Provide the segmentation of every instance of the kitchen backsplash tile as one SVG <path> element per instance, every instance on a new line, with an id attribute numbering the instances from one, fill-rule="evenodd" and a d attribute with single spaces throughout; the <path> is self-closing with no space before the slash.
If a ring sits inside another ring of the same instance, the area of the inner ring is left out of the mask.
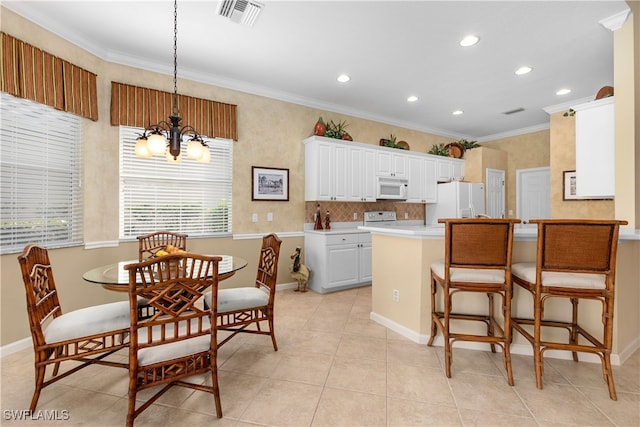
<path id="1" fill-rule="evenodd" d="M 318 203 L 323 217 L 328 209 L 332 222 L 349 222 L 354 221 L 353 216 L 353 212 L 358 214 L 357 220 L 362 221 L 364 212 L 369 211 L 384 210 L 395 211 L 398 220 L 419 220 L 424 221 L 425 215 L 425 205 L 418 203 L 410 203 L 386 201 L 370 202 L 351 202 L 307 201 L 305 204 L 305 223 L 314 223 L 314 216 Z M 407 213 L 407 218 L 404 217 Z"/>

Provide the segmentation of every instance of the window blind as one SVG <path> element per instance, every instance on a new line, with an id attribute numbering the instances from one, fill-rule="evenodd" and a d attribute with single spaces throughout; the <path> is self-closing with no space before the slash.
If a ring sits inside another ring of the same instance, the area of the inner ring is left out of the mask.
<path id="1" fill-rule="evenodd" d="M 49 247 L 73 246 L 82 244 L 83 208 L 81 180 L 81 120 L 78 116 L 60 111 L 33 101 L 14 97 L 6 93 L 0 93 L 0 141 L 0 247 L 1 254 L 19 252 L 28 244 L 34 243 Z"/>
<path id="2" fill-rule="evenodd" d="M 127 239 L 159 230 L 167 230 L 185 233 L 191 237 L 229 234 L 232 230 L 232 156 L 233 140 L 204 138 L 211 151 L 211 163 L 201 163 L 186 159 L 179 163 L 168 163 L 164 156 L 147 159 L 136 157 L 134 153 L 135 142 L 144 129 L 134 127 L 120 126 L 120 239 Z M 181 149 L 186 158 L 186 143 Z"/>

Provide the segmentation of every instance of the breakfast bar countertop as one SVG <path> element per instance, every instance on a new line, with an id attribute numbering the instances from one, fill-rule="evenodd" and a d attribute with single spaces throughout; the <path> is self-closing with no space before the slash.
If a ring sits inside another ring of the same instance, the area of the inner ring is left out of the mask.
<path id="1" fill-rule="evenodd" d="M 370 232 L 374 234 L 379 234 L 418 239 L 440 239 L 444 237 L 444 226 L 423 226 L 393 226 L 389 227 L 381 226 L 358 226 L 359 230 Z M 515 226 L 514 233 L 515 240 L 525 241 L 528 240 L 536 240 L 537 236 L 537 226 L 533 224 L 520 224 Z M 640 229 L 634 229 L 621 227 L 619 234 L 619 241 L 636 240 L 640 241 Z"/>

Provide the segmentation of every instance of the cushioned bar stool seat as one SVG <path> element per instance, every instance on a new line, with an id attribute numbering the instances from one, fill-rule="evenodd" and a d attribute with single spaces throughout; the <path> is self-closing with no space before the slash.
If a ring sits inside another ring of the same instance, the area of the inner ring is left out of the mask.
<path id="1" fill-rule="evenodd" d="M 515 219 L 465 218 L 467 219 L 439 219 L 438 222 L 445 224 L 445 259 L 431 263 L 431 334 L 428 345 L 432 345 L 438 330 L 442 333 L 444 340 L 446 376 L 451 378 L 452 352 L 453 343 L 457 341 L 471 341 L 489 344 L 492 352 L 496 351 L 495 346 L 499 345 L 502 349 L 508 384 L 514 385 L 510 354 L 511 329 L 509 324 L 511 315 L 511 259 L 514 225 L 521 220 Z M 454 296 L 460 293 L 486 294 L 488 299 L 488 312 L 484 314 L 469 313 L 469 307 L 453 304 Z M 486 324 L 486 334 L 472 333 L 452 330 L 452 320 L 482 322 Z M 504 320 L 504 327 L 495 314 L 494 301 L 495 294 L 500 297 L 501 314 Z M 442 289 L 441 309 L 438 309 L 437 290 Z"/>
<path id="2" fill-rule="evenodd" d="M 542 378 L 544 371 L 543 353 L 548 349 L 570 351 L 574 361 L 578 361 L 578 352 L 585 352 L 598 355 L 601 361 L 603 377 L 608 386 L 610 399 L 617 400 L 610 358 L 612 348 L 616 257 L 619 229 L 627 221 L 607 220 L 556 219 L 530 220 L 538 226 L 536 262 L 515 263 L 512 267 L 513 281 L 517 289 L 525 290 L 532 296 L 533 318 L 519 317 L 513 314 L 511 326 L 532 344 L 537 388 L 543 389 Z M 598 333 L 586 327 L 578 316 L 578 304 L 580 299 L 600 301 L 602 308 L 602 330 Z M 565 299 L 571 303 L 571 311 L 559 311 L 557 304 L 554 310 L 545 310 L 545 303 L 551 300 Z M 549 334 L 550 328 L 565 328 L 567 339 L 563 341 L 561 336 Z"/>

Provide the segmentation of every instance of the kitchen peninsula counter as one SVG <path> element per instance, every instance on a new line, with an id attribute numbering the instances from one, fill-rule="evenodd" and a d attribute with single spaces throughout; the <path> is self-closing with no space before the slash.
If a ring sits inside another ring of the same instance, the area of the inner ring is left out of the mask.
<path id="1" fill-rule="evenodd" d="M 372 236 L 372 304 L 371 319 L 418 343 L 426 343 L 430 335 L 430 264 L 436 260 L 442 259 L 444 254 L 444 226 L 392 226 L 388 227 L 358 226 L 359 230 L 370 232 Z M 618 247 L 613 350 L 612 361 L 618 364 L 626 359 L 640 344 L 640 315 L 637 308 L 640 303 L 640 287 L 638 283 L 640 272 L 640 231 L 622 227 L 620 231 Z M 523 224 L 515 227 L 514 234 L 513 263 L 536 260 L 537 225 Z M 532 312 L 532 300 L 526 293 L 520 293 L 516 286 L 514 293 L 513 310 L 520 317 L 530 316 Z M 587 319 L 586 326 L 595 331 L 600 330 L 600 305 L 587 300 L 581 306 Z M 479 298 L 475 295 L 462 295 L 459 302 L 466 305 L 465 310 L 486 311 L 486 298 Z M 512 353 L 531 354 L 530 344 L 516 334 L 512 348 Z M 482 344 L 461 343 L 457 345 L 483 349 Z M 566 357 L 559 353 L 553 354 L 549 351 L 549 357 Z M 571 312 L 562 303 L 559 310 Z M 400 296 L 394 302 L 394 294 Z M 435 342 L 441 343 L 441 336 Z"/>

